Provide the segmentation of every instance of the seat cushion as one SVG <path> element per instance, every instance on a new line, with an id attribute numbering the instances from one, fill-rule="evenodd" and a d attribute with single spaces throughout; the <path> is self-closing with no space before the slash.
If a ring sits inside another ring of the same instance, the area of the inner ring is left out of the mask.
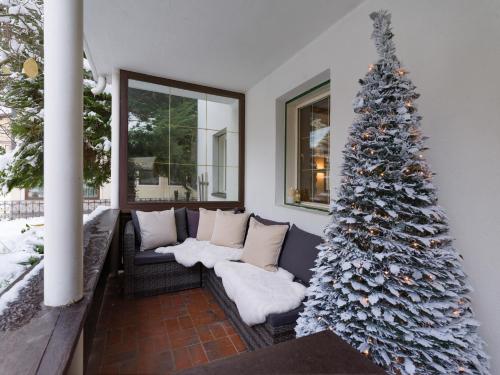
<path id="1" fill-rule="evenodd" d="M 303 311 L 304 305 L 302 305 L 294 309 L 287 312 L 275 314 L 271 314 L 267 317 L 267 321 L 271 326 L 276 327 L 282 326 L 295 323 L 299 315 L 299 313 Z"/>
<path id="2" fill-rule="evenodd" d="M 187 209 L 187 223 L 188 233 L 189 237 L 194 238 L 198 237 L 197 236 L 199 220 L 199 212 L 200 211 L 196 210 Z"/>
<path id="3" fill-rule="evenodd" d="M 309 282 L 313 272 L 310 270 L 313 266 L 319 250 L 315 247 L 322 243 L 322 238 L 318 236 L 300 229 L 293 224 L 287 235 L 279 261 L 279 266 L 285 269 L 293 274 L 307 285 Z"/>
<path id="4" fill-rule="evenodd" d="M 173 253 L 156 253 L 155 250 L 146 250 L 141 252 L 137 252 L 134 259 L 134 265 L 141 265 L 154 264 L 170 262 L 175 262 L 175 257 Z"/>

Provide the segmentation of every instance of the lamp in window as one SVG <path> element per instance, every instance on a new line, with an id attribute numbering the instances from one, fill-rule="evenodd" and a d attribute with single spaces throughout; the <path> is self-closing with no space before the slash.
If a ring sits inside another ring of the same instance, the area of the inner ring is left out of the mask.
<path id="1" fill-rule="evenodd" d="M 325 157 L 315 157 L 315 179 L 316 191 L 320 193 L 324 192 L 325 190 L 325 180 L 326 176 L 325 171 L 326 162 Z"/>

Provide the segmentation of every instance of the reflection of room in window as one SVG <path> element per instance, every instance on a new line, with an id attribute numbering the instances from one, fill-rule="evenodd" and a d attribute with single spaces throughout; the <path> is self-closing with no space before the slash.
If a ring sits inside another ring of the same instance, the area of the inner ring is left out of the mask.
<path id="1" fill-rule="evenodd" d="M 222 129 L 213 135 L 213 195 L 217 196 L 226 197 L 226 186 L 227 164 L 227 133 L 226 129 Z"/>
<path id="2" fill-rule="evenodd" d="M 330 138 L 330 86 L 328 82 L 287 102 L 286 107 L 287 124 L 286 129 L 286 196 L 286 203 L 299 205 L 322 209 L 327 209 L 330 198 L 329 172 Z"/>
<path id="3" fill-rule="evenodd" d="M 153 170 L 138 169 L 138 173 L 139 185 L 158 185 L 159 183 L 159 176 L 155 176 Z"/>

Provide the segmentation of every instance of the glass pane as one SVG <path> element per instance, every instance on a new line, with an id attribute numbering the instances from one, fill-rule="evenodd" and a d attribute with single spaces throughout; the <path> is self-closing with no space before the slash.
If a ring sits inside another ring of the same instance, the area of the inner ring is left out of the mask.
<path id="1" fill-rule="evenodd" d="M 128 201 L 189 201 L 212 200 L 237 200 L 238 196 L 225 197 L 224 193 L 212 198 L 213 193 L 226 192 L 229 183 L 236 185 L 231 190 L 238 191 L 238 179 L 229 181 L 226 176 L 228 159 L 237 167 L 238 155 L 238 132 L 231 132 L 232 137 L 227 137 L 226 132 L 238 128 L 238 100 L 231 99 L 139 81 L 129 79 L 128 98 L 129 121 L 128 126 Z M 224 132 L 224 136 L 214 142 L 214 135 Z M 229 156 L 228 152 L 237 154 Z"/>
<path id="2" fill-rule="evenodd" d="M 287 131 L 286 141 L 285 180 L 285 202 L 289 203 L 316 206 L 320 207 L 328 204 L 330 199 L 329 173 L 330 139 L 330 107 L 329 84 L 306 93 L 287 103 L 286 107 Z"/>

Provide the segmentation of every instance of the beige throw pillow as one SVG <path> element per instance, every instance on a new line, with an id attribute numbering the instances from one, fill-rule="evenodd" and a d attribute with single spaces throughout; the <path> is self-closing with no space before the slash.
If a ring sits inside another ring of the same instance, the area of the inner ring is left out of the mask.
<path id="1" fill-rule="evenodd" d="M 239 213 L 237 214 L 231 211 L 223 211 L 218 209 L 216 212 L 214 227 L 210 242 L 215 245 L 236 248 L 242 248 L 245 236 L 249 214 L 245 213 Z"/>
<path id="2" fill-rule="evenodd" d="M 203 208 L 199 208 L 199 221 L 197 235 L 197 240 L 206 241 L 210 241 L 212 236 L 215 220 L 216 211 L 208 210 Z"/>
<path id="3" fill-rule="evenodd" d="M 137 211 L 137 216 L 139 223 L 141 238 L 141 242 L 140 251 L 152 249 L 159 247 L 173 244 L 177 242 L 177 235 L 174 208 L 170 209 L 171 210 L 147 212 Z"/>
<path id="4" fill-rule="evenodd" d="M 248 232 L 243 250 L 242 261 L 273 272 L 278 270 L 277 266 L 279 257 L 284 239 L 288 230 L 288 225 L 265 225 L 252 218 L 251 217 Z"/>

